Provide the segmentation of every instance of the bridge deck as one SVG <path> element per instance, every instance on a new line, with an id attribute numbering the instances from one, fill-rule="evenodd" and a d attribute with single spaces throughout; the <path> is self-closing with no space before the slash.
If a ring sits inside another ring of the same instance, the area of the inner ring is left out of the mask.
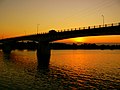
<path id="1" fill-rule="evenodd" d="M 78 37 L 91 36 L 106 35 L 120 35 L 120 23 L 115 23 L 113 24 L 109 24 L 94 26 L 90 26 L 81 28 L 67 29 L 63 31 L 61 30 L 62 31 L 57 31 L 52 33 L 52 32 L 37 34 L 28 35 L 24 36 L 9 38 L 2 39 L 1 38 L 0 43 L 15 41 L 27 40 L 38 41 L 42 41 L 40 42 L 47 41 L 49 42 L 63 39 Z"/>

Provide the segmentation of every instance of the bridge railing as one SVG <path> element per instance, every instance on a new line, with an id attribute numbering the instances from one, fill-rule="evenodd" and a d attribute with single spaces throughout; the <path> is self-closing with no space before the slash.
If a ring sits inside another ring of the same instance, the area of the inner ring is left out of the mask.
<path id="1" fill-rule="evenodd" d="M 116 26 L 120 26 L 120 23 L 114 23 L 110 24 L 98 25 L 85 27 L 81 27 L 68 29 L 59 30 L 56 32 L 60 32 L 71 31 L 80 30 L 91 29 L 100 28 L 109 27 Z"/>
<path id="2" fill-rule="evenodd" d="M 75 28 L 67 29 L 56 31 L 57 32 L 65 32 L 79 30 L 84 30 L 89 29 L 102 28 L 109 27 L 120 26 L 120 23 L 114 23 L 110 24 L 98 25 L 85 27 L 81 27 Z M 42 35 L 49 34 L 49 32 L 42 32 L 40 33 L 35 34 L 31 35 L 27 35 L 18 37 L 16 38 L 27 38 L 29 36 L 33 36 L 38 35 L 38 34 L 42 36 Z M 12 39 L 14 38 L 12 38 L 5 38 L 9 40 Z M 6 39 L 1 39 L 1 41 L 5 40 Z"/>
<path id="3" fill-rule="evenodd" d="M 110 24 L 98 25 L 85 27 L 81 27 L 68 29 L 57 30 L 56 32 L 64 32 L 71 31 L 80 30 L 91 29 L 100 28 L 109 27 L 116 26 L 120 26 L 120 23 L 114 23 Z M 43 33 L 39 33 L 42 34 L 49 34 L 45 32 L 41 32 Z"/>

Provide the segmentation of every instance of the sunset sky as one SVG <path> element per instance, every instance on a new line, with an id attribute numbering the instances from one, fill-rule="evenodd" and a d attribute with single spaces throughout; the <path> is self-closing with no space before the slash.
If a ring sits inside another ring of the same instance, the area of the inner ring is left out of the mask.
<path id="1" fill-rule="evenodd" d="M 0 38 L 13 37 L 17 36 L 33 34 L 37 33 L 37 24 L 39 24 L 38 28 L 38 32 L 40 33 L 43 32 L 47 32 L 52 29 L 59 30 L 64 29 L 77 28 L 87 26 L 91 26 L 96 25 L 103 24 L 103 19 L 102 15 L 104 15 L 104 19 L 106 24 L 112 23 L 116 23 L 120 22 L 120 0 L 0 0 Z M 107 42 L 112 42 L 116 43 L 119 42 L 120 44 L 120 36 L 102 36 L 98 37 L 83 37 L 75 39 L 64 40 L 64 42 L 75 42 L 73 41 L 80 42 L 88 42 L 92 43 Z"/>

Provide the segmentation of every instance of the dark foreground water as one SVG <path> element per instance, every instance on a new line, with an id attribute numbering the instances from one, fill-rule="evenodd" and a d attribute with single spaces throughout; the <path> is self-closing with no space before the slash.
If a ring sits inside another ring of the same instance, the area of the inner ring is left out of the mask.
<path id="1" fill-rule="evenodd" d="M 52 50 L 52 52 L 49 69 L 45 70 L 41 70 L 37 68 L 37 63 L 36 52 L 32 51 L 15 51 L 10 54 L 10 56 L 6 55 L 4 55 L 1 51 L 0 54 L 0 90 L 50 90 L 120 90 L 120 50 Z"/>

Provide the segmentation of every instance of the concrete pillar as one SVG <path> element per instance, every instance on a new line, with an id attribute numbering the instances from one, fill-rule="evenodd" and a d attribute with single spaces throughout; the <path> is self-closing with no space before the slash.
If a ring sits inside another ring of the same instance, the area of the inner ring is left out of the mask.
<path id="1" fill-rule="evenodd" d="M 49 44 L 49 42 L 39 42 L 37 50 L 37 54 L 38 64 L 38 68 L 48 68 L 49 66 L 50 58 L 51 52 Z"/>
<path id="2" fill-rule="evenodd" d="M 2 47 L 2 51 L 6 54 L 10 54 L 12 50 L 12 43 L 4 42 L 6 43 L 3 43 Z"/>

